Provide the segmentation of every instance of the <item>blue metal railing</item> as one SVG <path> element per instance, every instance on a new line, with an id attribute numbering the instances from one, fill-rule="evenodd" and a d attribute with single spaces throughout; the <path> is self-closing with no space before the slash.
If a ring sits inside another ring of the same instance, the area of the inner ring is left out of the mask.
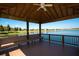
<path id="1" fill-rule="evenodd" d="M 67 45 L 77 46 L 78 48 L 79 44 L 79 36 L 66 35 L 62 35 L 54 34 L 43 34 L 41 35 L 43 39 L 43 40 L 48 41 L 52 43 L 53 42 L 57 42 L 58 44 L 62 44 L 62 46 Z"/>

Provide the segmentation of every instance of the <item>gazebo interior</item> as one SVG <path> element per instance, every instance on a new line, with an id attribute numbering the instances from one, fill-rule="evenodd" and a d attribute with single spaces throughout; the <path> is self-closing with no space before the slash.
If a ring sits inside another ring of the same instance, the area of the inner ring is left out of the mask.
<path id="1" fill-rule="evenodd" d="M 74 41 L 75 39 L 76 41 L 79 40 L 79 36 L 73 36 L 61 35 L 43 34 L 41 32 L 41 24 L 52 22 L 58 21 L 65 20 L 73 18 L 78 18 L 79 16 L 79 4 L 77 3 L 0 3 L 0 18 L 6 18 L 10 19 L 15 20 L 25 21 L 27 26 L 27 32 L 26 34 L 28 35 L 24 36 L 16 37 L 16 38 L 14 37 L 8 38 L 11 39 L 9 42 L 7 39 L 7 44 L 8 43 L 12 41 L 12 39 L 28 39 L 24 42 L 25 44 L 26 45 L 16 44 L 18 45 L 13 45 L 1 48 L 0 46 L 0 53 L 1 55 L 12 56 L 17 56 L 15 55 L 24 56 L 75 56 L 79 55 L 79 47 L 68 46 L 64 44 L 66 43 L 64 41 L 65 36 L 70 37 L 75 37 Z M 29 22 L 31 22 L 39 24 L 39 34 L 31 35 L 29 35 Z M 53 40 L 52 42 L 50 37 L 53 36 L 61 36 L 61 38 L 62 38 L 60 42 L 61 42 L 60 46 L 59 44 L 54 44 L 54 42 Z M 49 36 L 48 41 L 44 41 L 44 37 L 43 39 L 42 35 L 47 35 Z M 72 45 L 78 45 L 75 43 L 71 44 L 72 43 L 67 43 Z M 0 42 L 1 44 L 0 45 L 4 43 L 6 43 L 6 42 L 2 41 L 4 42 L 2 43 L 1 39 Z M 33 36 L 37 36 L 38 37 L 33 37 Z M 31 39 L 33 40 L 28 40 Z M 77 43 L 79 43 L 78 41 Z M 17 51 L 19 52 L 16 52 Z"/>

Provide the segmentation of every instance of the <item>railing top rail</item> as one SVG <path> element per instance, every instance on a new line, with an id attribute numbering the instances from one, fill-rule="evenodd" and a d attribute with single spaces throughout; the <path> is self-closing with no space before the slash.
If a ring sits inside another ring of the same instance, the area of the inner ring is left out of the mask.
<path id="1" fill-rule="evenodd" d="M 56 34 L 41 34 L 44 35 L 49 35 L 60 36 L 64 36 L 75 37 L 79 37 L 79 36 L 73 35 L 68 35 Z"/>

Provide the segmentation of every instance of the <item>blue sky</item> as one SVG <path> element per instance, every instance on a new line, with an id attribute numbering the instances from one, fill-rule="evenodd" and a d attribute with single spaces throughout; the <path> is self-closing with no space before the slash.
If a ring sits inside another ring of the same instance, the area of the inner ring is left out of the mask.
<path id="1" fill-rule="evenodd" d="M 51 28 L 57 29 L 55 28 L 60 29 L 62 29 L 67 28 L 65 29 L 70 28 L 79 28 L 79 18 L 72 18 L 74 19 L 69 19 L 62 21 L 52 22 L 44 24 L 42 24 L 42 28 L 50 28 L 53 29 Z"/>
<path id="2" fill-rule="evenodd" d="M 43 28 L 48 29 L 46 28 L 52 29 L 56 29 L 57 27 L 57 29 L 70 28 L 77 28 L 78 27 L 79 29 L 79 18 L 72 18 L 74 19 L 70 19 L 62 21 L 53 22 L 42 24 L 42 29 L 45 29 Z M 15 27 L 20 27 L 24 29 L 25 27 L 26 29 L 26 22 L 22 21 L 18 21 L 4 18 L 0 18 L 0 25 L 3 24 L 1 25 L 7 26 L 8 24 L 12 27 L 14 28 Z M 40 27 L 38 27 L 39 25 L 34 23 L 30 23 L 30 29 L 36 29 Z"/>
<path id="3" fill-rule="evenodd" d="M 12 27 L 14 28 L 15 27 L 21 27 L 22 29 L 26 28 L 26 22 L 13 20 L 5 18 L 0 18 L 0 25 L 3 24 L 1 25 L 7 26 L 8 24 Z"/>

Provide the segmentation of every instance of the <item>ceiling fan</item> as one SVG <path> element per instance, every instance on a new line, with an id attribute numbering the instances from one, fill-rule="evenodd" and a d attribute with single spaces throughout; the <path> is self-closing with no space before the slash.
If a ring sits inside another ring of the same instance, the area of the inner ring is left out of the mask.
<path id="1" fill-rule="evenodd" d="M 49 4 L 42 3 L 38 4 L 33 4 L 36 5 L 41 6 L 36 10 L 39 11 L 40 9 L 44 9 L 42 10 L 47 11 L 46 7 L 52 7 L 52 4 Z"/>

